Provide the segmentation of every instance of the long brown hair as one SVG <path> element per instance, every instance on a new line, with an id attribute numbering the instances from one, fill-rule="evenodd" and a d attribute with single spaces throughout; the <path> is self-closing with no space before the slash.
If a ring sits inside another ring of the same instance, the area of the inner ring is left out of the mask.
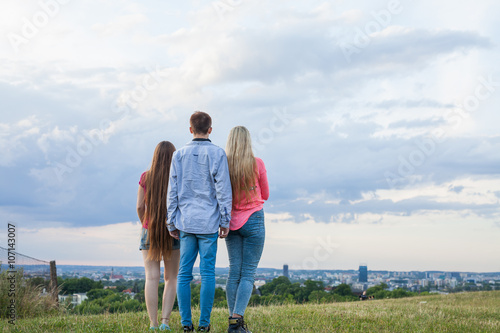
<path id="1" fill-rule="evenodd" d="M 250 133 L 246 127 L 242 126 L 232 128 L 229 134 L 226 146 L 226 152 L 232 189 L 233 199 L 233 203 L 240 200 L 241 191 L 244 191 L 247 201 L 248 202 L 252 196 L 256 195 L 255 181 L 258 174 L 256 162 L 252 149 Z"/>
<path id="2" fill-rule="evenodd" d="M 171 142 L 163 141 L 156 146 L 150 170 L 146 171 L 145 180 L 146 191 L 145 198 L 146 210 L 145 217 L 148 221 L 148 241 L 150 245 L 148 253 L 148 260 L 161 261 L 163 257 L 168 258 L 172 249 L 172 237 L 170 236 L 166 226 L 167 214 L 167 208 L 166 204 L 170 167 L 175 147 Z"/>

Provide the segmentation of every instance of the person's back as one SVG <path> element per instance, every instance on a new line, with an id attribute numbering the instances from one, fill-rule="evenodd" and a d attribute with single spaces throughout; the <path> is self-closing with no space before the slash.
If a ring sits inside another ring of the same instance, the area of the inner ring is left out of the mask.
<path id="1" fill-rule="evenodd" d="M 196 112 L 190 118 L 190 130 L 194 137 L 193 141 L 174 153 L 171 166 L 167 201 L 168 211 L 168 218 L 167 225 L 171 236 L 180 240 L 180 266 L 178 275 L 177 292 L 181 322 L 184 327 L 184 331 L 194 331 L 191 313 L 191 291 L 190 284 L 193 278 L 192 271 L 199 252 L 200 256 L 201 289 L 200 294 L 200 317 L 198 331 L 210 331 L 210 318 L 215 292 L 215 265 L 218 237 L 225 238 L 229 231 L 229 224 L 231 219 L 232 193 L 226 154 L 222 149 L 212 144 L 208 138 L 212 130 L 210 116 L 202 112 Z"/>
<path id="2" fill-rule="evenodd" d="M 177 278 L 179 262 L 179 241 L 171 238 L 165 224 L 166 218 L 166 205 L 169 171 L 172 157 L 175 151 L 175 146 L 166 140 L 157 144 L 150 169 L 142 174 L 140 178 L 137 196 L 137 212 L 142 225 L 140 248 L 143 256 L 146 275 L 144 293 L 151 329 L 170 330 L 169 326 L 170 316 L 175 301 Z M 163 259 L 164 265 L 164 278 L 165 286 L 161 304 L 162 309 L 161 324 L 158 320 L 158 289 L 161 272 L 160 263 Z"/>
<path id="3" fill-rule="evenodd" d="M 265 239 L 265 226 L 263 204 L 269 197 L 269 187 L 265 165 L 261 159 L 254 156 L 252 149 L 250 132 L 243 126 L 236 126 L 231 130 L 227 140 L 226 151 L 230 173 L 233 195 L 233 209 L 231 213 L 230 231 L 226 239 L 226 243 L 229 259 L 229 272 L 226 285 L 226 293 L 229 312 L 228 333 L 239 333 L 250 332 L 243 317 L 253 291 L 256 271 L 263 251 Z"/>
<path id="4" fill-rule="evenodd" d="M 200 234 L 207 234 L 217 232 L 221 218 L 229 225 L 231 211 L 226 207 L 231 206 L 231 199 L 224 191 L 224 186 L 230 190 L 230 184 L 225 184 L 217 178 L 228 177 L 228 172 L 224 173 L 224 166 L 227 162 L 224 150 L 211 143 L 208 139 L 195 139 L 174 153 L 172 167 L 177 187 L 177 209 L 174 214 L 176 229 L 189 233 Z M 227 204 L 218 205 L 218 198 Z M 168 205 L 176 205 L 172 198 Z"/>

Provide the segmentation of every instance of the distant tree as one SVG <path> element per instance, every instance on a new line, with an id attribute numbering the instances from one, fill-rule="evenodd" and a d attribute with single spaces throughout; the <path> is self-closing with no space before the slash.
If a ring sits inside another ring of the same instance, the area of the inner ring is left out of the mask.
<path id="1" fill-rule="evenodd" d="M 79 279 L 78 279 L 76 284 L 77 286 L 77 293 L 83 293 L 93 289 L 94 283 L 94 281 L 88 278 L 84 277 Z"/>
<path id="2" fill-rule="evenodd" d="M 372 294 L 370 294 L 366 293 L 370 296 L 372 296 L 376 299 L 380 299 L 391 298 L 391 292 L 387 290 L 380 290 Z"/>
<path id="3" fill-rule="evenodd" d="M 45 280 L 44 278 L 40 277 L 33 277 L 35 278 L 30 278 L 28 281 L 29 284 L 34 287 L 39 287 L 47 289 L 49 288 L 50 280 Z"/>
<path id="4" fill-rule="evenodd" d="M 74 278 L 64 279 L 60 285 L 62 294 L 70 295 L 76 293 L 84 293 L 89 291 L 92 289 L 102 289 L 103 287 L 101 281 L 96 282 L 86 277 L 80 278 Z"/>
<path id="5" fill-rule="evenodd" d="M 313 290 L 308 297 L 309 302 L 320 303 L 325 303 L 330 302 L 333 300 L 332 295 L 322 290 Z"/>
<path id="6" fill-rule="evenodd" d="M 90 301 L 101 298 L 104 298 L 115 293 L 110 289 L 93 289 L 87 292 L 87 296 L 89 300 Z"/>
<path id="7" fill-rule="evenodd" d="M 259 288 L 263 296 L 270 295 L 280 295 L 284 294 L 287 289 L 291 284 L 290 280 L 286 277 L 282 276 L 272 280 L 271 282 L 267 283 Z"/>
<path id="8" fill-rule="evenodd" d="M 118 285 L 117 285 L 115 290 L 119 292 L 121 292 L 127 289 L 128 289 L 126 285 L 120 284 Z"/>
<path id="9" fill-rule="evenodd" d="M 306 289 L 309 293 L 313 291 L 323 291 L 324 289 L 324 284 L 322 281 L 318 281 L 308 280 L 304 282 Z"/>
<path id="10" fill-rule="evenodd" d="M 105 313 L 106 310 L 100 305 L 95 302 L 83 302 L 83 303 L 77 306 L 74 310 L 75 313 L 83 315 L 88 315 Z"/>
<path id="11" fill-rule="evenodd" d="M 249 304 L 251 306 L 257 306 L 261 304 L 261 302 L 260 302 L 262 297 L 256 294 L 255 294 L 250 297 Z"/>
<path id="12" fill-rule="evenodd" d="M 141 292 L 135 294 L 134 297 L 134 299 L 138 300 L 140 303 L 144 303 L 145 301 L 145 299 L 144 290 L 139 291 Z"/>
<path id="13" fill-rule="evenodd" d="M 394 290 L 390 293 L 390 297 L 393 298 L 400 298 L 413 296 L 413 293 L 407 291 L 401 288 L 399 288 Z"/>
<path id="14" fill-rule="evenodd" d="M 216 288 L 215 291 L 214 302 L 214 306 L 216 307 L 223 308 L 227 308 L 226 294 L 224 290 L 221 288 Z"/>
<path id="15" fill-rule="evenodd" d="M 192 284 L 191 287 L 192 303 L 198 305 L 199 305 L 200 299 L 201 284 Z"/>
<path id="16" fill-rule="evenodd" d="M 102 280 L 98 280 L 100 281 L 94 281 L 93 286 L 92 284 L 92 289 L 103 289 L 104 287 Z"/>
<path id="17" fill-rule="evenodd" d="M 132 290 L 134 293 L 139 293 L 139 287 L 136 279 L 134 282 L 134 284 Z"/>
<path id="18" fill-rule="evenodd" d="M 388 285 L 384 283 L 380 283 L 379 285 L 374 286 L 367 289 L 367 295 L 373 295 L 381 291 L 388 289 Z"/>
<path id="19" fill-rule="evenodd" d="M 346 284 L 341 284 L 332 290 L 332 293 L 341 296 L 353 296 L 353 294 L 350 286 Z"/>

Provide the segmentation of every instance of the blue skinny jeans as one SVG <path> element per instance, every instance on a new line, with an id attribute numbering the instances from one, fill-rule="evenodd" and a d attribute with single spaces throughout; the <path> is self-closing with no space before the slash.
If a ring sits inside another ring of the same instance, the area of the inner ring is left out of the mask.
<path id="1" fill-rule="evenodd" d="M 263 251 L 265 236 L 264 211 L 260 210 L 252 214 L 247 222 L 238 230 L 231 230 L 226 238 L 226 242 L 229 258 L 229 276 L 226 285 L 226 293 L 230 317 L 231 315 L 236 314 L 243 316 L 251 296 L 253 289 L 256 271 L 258 265 Z"/>

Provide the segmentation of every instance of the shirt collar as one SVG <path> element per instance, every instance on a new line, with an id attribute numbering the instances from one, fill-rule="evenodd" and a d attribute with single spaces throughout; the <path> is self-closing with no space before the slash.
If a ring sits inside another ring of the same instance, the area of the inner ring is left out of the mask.
<path id="1" fill-rule="evenodd" d="M 191 141 L 206 141 L 211 142 L 211 140 L 210 139 L 200 138 L 195 138 Z"/>

